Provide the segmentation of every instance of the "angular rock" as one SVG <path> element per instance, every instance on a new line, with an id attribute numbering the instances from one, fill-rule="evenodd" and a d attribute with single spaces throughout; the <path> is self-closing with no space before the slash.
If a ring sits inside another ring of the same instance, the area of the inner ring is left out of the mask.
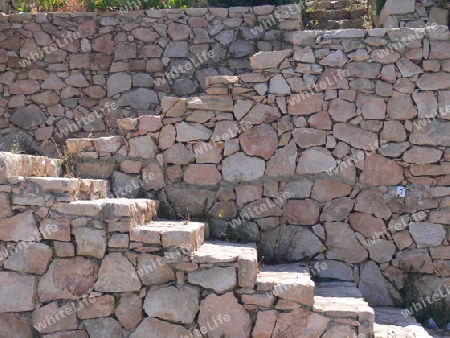
<path id="1" fill-rule="evenodd" d="M 323 222 L 340 221 L 344 221 L 353 208 L 355 202 L 351 199 L 346 197 L 340 197 L 326 203 L 321 212 L 320 217 L 320 221 Z"/>
<path id="2" fill-rule="evenodd" d="M 183 286 L 182 288 L 170 287 L 148 290 L 143 306 L 145 311 L 149 317 L 156 317 L 178 323 L 191 324 L 195 317 L 199 309 L 199 289 L 191 286 Z"/>
<path id="3" fill-rule="evenodd" d="M 337 99 L 333 99 L 330 103 L 329 107 L 328 112 L 335 121 L 342 122 L 346 122 L 350 119 L 356 116 L 356 111 L 355 104 L 338 98 Z"/>
<path id="4" fill-rule="evenodd" d="M 378 139 L 377 134 L 349 125 L 351 124 L 338 123 L 334 125 L 333 134 L 336 138 L 345 142 L 351 145 L 352 147 L 360 149 L 371 149 L 378 146 Z"/>
<path id="5" fill-rule="evenodd" d="M 213 267 L 206 269 L 198 270 L 188 273 L 188 281 L 190 284 L 199 285 L 203 288 L 210 289 L 217 293 L 221 293 L 232 290 L 237 286 L 237 279 L 236 268 L 232 267 Z"/>
<path id="6" fill-rule="evenodd" d="M 409 231 L 417 245 L 417 248 L 432 247 L 440 246 L 446 237 L 446 231 L 443 225 L 427 222 L 410 222 L 409 225 Z"/>
<path id="7" fill-rule="evenodd" d="M 355 263 L 360 263 L 366 260 L 368 256 L 367 252 L 355 237 L 355 233 L 353 231 L 347 224 L 339 222 L 326 222 L 325 227 L 327 238 L 325 244 L 327 250 L 325 254 L 328 259 L 333 259 L 340 260 L 348 264 Z"/>
<path id="8" fill-rule="evenodd" d="M 422 164 L 433 163 L 437 162 L 441 159 L 442 155 L 442 151 L 434 148 L 420 147 L 414 147 L 409 150 L 405 152 L 402 158 L 405 162 L 417 164 Z"/>
<path id="9" fill-rule="evenodd" d="M 330 179 L 320 179 L 315 182 L 312 192 L 311 197 L 315 200 L 321 202 L 329 201 L 338 197 L 348 196 L 353 188 L 351 186 L 342 182 Z"/>
<path id="10" fill-rule="evenodd" d="M 23 241 L 32 242 L 40 240 L 41 236 L 37 228 L 32 211 L 29 210 L 22 213 L 12 217 L 3 219 L 0 220 L 0 240 L 7 242 L 12 241 L 16 242 Z"/>
<path id="11" fill-rule="evenodd" d="M 324 101 L 324 93 L 310 93 L 308 92 L 306 93 L 291 95 L 288 102 L 288 113 L 295 116 L 304 115 L 308 115 L 315 112 L 322 110 L 322 106 Z"/>
<path id="12" fill-rule="evenodd" d="M 314 225 L 318 221 L 319 215 L 319 205 L 315 201 L 309 200 L 288 200 L 283 211 L 282 217 L 290 224 L 299 225 Z"/>
<path id="13" fill-rule="evenodd" d="M 388 101 L 387 108 L 387 112 L 390 118 L 396 120 L 407 120 L 412 119 L 416 117 L 418 113 L 416 108 L 414 107 L 413 102 L 410 95 L 401 93 L 394 91 L 393 95 Z"/>
<path id="14" fill-rule="evenodd" d="M 383 199 L 383 194 L 376 190 L 362 190 L 358 195 L 356 200 L 355 211 L 359 211 L 367 213 L 372 214 L 379 218 L 388 219 L 391 217 L 392 213 L 391 211 L 385 203 Z"/>
<path id="15" fill-rule="evenodd" d="M 188 184 L 201 185 L 216 185 L 222 178 L 222 177 L 217 169 L 216 165 L 212 164 L 191 164 L 187 166 L 184 175 L 184 179 Z"/>
<path id="16" fill-rule="evenodd" d="M 10 254 L 8 258 L 4 261 L 4 268 L 10 270 L 17 271 L 17 272 L 34 274 L 43 275 L 46 271 L 51 259 L 52 259 L 53 253 L 50 247 L 44 244 L 40 243 L 30 243 L 21 249 L 16 251 L 13 255 Z"/>
<path id="17" fill-rule="evenodd" d="M 65 306 L 58 307 L 57 303 L 58 302 L 54 301 L 49 304 L 41 307 L 32 312 L 31 317 L 32 317 L 33 325 L 39 333 L 52 333 L 58 331 L 76 329 L 78 328 L 78 322 L 77 315 L 75 310 L 74 303 L 70 302 L 64 305 Z M 58 315 L 62 313 L 66 316 Z"/>
<path id="18" fill-rule="evenodd" d="M 277 320 L 278 314 L 277 310 L 269 310 L 265 311 L 258 311 L 255 325 L 252 331 L 252 338 L 262 338 L 271 337 L 274 328 Z"/>
<path id="19" fill-rule="evenodd" d="M 78 308 L 77 314 L 79 319 L 88 319 L 106 317 L 110 316 L 114 312 L 115 304 L 115 300 L 113 296 L 109 295 L 104 295 L 90 299 L 91 301 L 86 304 L 82 301 L 78 303 L 77 310 Z"/>
<path id="20" fill-rule="evenodd" d="M 265 174 L 272 177 L 286 176 L 290 176 L 294 175 L 295 170 L 296 166 L 297 152 L 297 147 L 293 140 L 289 144 L 282 148 L 279 148 L 267 163 L 266 168 Z"/>
<path id="21" fill-rule="evenodd" d="M 366 238 L 373 238 L 378 239 L 381 235 L 385 234 L 386 230 L 383 220 L 372 216 L 372 215 L 360 212 L 356 212 L 349 215 L 349 219 L 351 227 L 356 231 L 360 233 Z"/>
<path id="22" fill-rule="evenodd" d="M 0 313 L 11 312 L 22 312 L 34 310 L 36 306 L 36 276 L 23 276 L 14 272 L 0 271 L 0 285 L 3 285 L 0 289 L 0 296 L 2 300 L 0 303 Z"/>
<path id="23" fill-rule="evenodd" d="M 358 287 L 362 294 L 364 298 L 369 304 L 371 306 L 394 306 L 389 290 L 388 282 L 383 276 L 379 268 L 376 263 L 372 261 L 369 261 L 361 264 L 360 273 L 360 282 Z"/>
<path id="24" fill-rule="evenodd" d="M 306 178 L 302 177 L 298 179 L 298 180 L 290 182 L 287 184 L 283 191 L 283 194 L 289 194 L 288 196 L 293 199 L 296 198 L 309 198 L 313 184 L 313 182 L 312 182 Z"/>
<path id="25" fill-rule="evenodd" d="M 345 281 L 354 281 L 354 276 L 353 271 L 351 267 L 341 262 L 332 260 L 322 260 L 312 264 L 312 268 L 319 267 L 314 270 L 314 275 L 320 278 L 327 278 L 340 280 Z M 322 266 L 327 267 L 322 269 Z"/>
<path id="26" fill-rule="evenodd" d="M 167 263 L 162 257 L 154 255 L 146 254 L 142 254 L 138 256 L 137 268 L 138 274 L 140 278 L 145 285 L 151 285 L 164 284 L 170 281 L 175 280 L 175 274 L 171 267 Z"/>
<path id="27" fill-rule="evenodd" d="M 128 259 L 124 257 L 121 253 L 109 253 L 102 261 L 98 274 L 98 278 L 93 289 L 100 292 L 121 292 L 140 291 L 141 283 L 137 277 L 135 269 Z"/>
<path id="28" fill-rule="evenodd" d="M 176 130 L 177 134 L 176 139 L 179 142 L 187 142 L 197 140 L 209 140 L 212 134 L 212 131 L 200 124 L 190 124 L 185 122 L 181 122 L 180 124 L 176 126 Z"/>
<path id="29" fill-rule="evenodd" d="M 330 320 L 320 315 L 298 307 L 290 312 L 279 314 L 276 325 L 271 337 L 275 338 L 290 337 L 295 337 L 314 338 L 321 337 L 326 330 Z"/>
<path id="30" fill-rule="evenodd" d="M 75 236 L 77 251 L 77 255 L 84 256 L 90 256 L 102 259 L 105 254 L 106 250 L 106 231 L 102 230 L 96 230 L 88 228 L 80 227 L 74 228 L 72 232 Z"/>
<path id="31" fill-rule="evenodd" d="M 296 128 L 292 134 L 293 138 L 300 148 L 309 148 L 315 146 L 324 145 L 326 142 L 326 132 L 321 130 L 310 128 Z"/>
<path id="32" fill-rule="evenodd" d="M 5 337 L 24 338 L 28 338 L 33 336 L 32 328 L 32 324 L 30 319 L 26 317 L 22 316 L 18 313 L 2 313 L 0 316 L 0 326 L 2 329 L 2 333 Z"/>
<path id="33" fill-rule="evenodd" d="M 266 124 L 262 124 L 256 126 L 251 129 L 244 132 L 239 138 L 241 146 L 246 155 L 251 156 L 257 156 L 267 160 L 274 154 L 278 146 L 278 139 L 276 131 L 273 128 Z"/>
<path id="34" fill-rule="evenodd" d="M 439 90 L 446 89 L 450 88 L 450 74 L 445 72 L 440 72 L 436 73 L 427 73 L 422 75 L 416 82 L 417 86 L 423 91 L 430 90 Z"/>
<path id="35" fill-rule="evenodd" d="M 121 107 L 126 106 L 136 109 L 148 109 L 151 104 L 158 104 L 159 100 L 157 95 L 155 91 L 149 89 L 143 88 L 139 88 L 130 91 L 124 94 L 123 93 L 116 104 Z"/>
<path id="36" fill-rule="evenodd" d="M 258 179 L 264 175 L 265 165 L 265 161 L 257 158 L 246 156 L 243 152 L 239 152 L 232 155 L 223 160 L 222 169 L 223 178 L 227 181 L 250 181 Z"/>
<path id="37" fill-rule="evenodd" d="M 89 319 L 84 321 L 84 323 L 86 330 L 90 337 L 99 337 L 103 336 L 113 338 L 123 338 L 122 328 L 120 324 L 114 319 L 109 317 L 110 318 L 105 318 Z"/>
<path id="38" fill-rule="evenodd" d="M 364 184 L 371 186 L 396 185 L 402 181 L 404 177 L 402 167 L 392 160 L 387 159 L 380 155 L 375 154 L 370 156 L 365 159 L 364 168 L 360 176 L 360 181 Z"/>
<path id="39" fill-rule="evenodd" d="M 32 104 L 25 107 L 17 109 L 10 118 L 10 122 L 25 130 L 30 129 L 41 124 L 45 121 L 45 117 L 39 107 L 33 104 Z"/>
<path id="40" fill-rule="evenodd" d="M 120 297 L 120 301 L 115 310 L 115 314 L 121 324 L 125 329 L 130 330 L 137 326 L 141 321 L 143 316 L 142 313 L 142 302 L 141 298 L 137 295 L 133 293 L 125 293 Z"/>
<path id="41" fill-rule="evenodd" d="M 133 333 L 128 337 L 133 338 L 149 338 L 172 337 L 190 337 L 191 335 L 187 329 L 180 325 L 175 325 L 165 321 L 154 318 L 145 317 Z"/>
<path id="42" fill-rule="evenodd" d="M 223 323 L 207 333 L 212 338 L 218 338 L 227 335 L 231 337 L 242 338 L 249 337 L 252 325 L 252 322 L 248 313 L 243 306 L 238 303 L 232 292 L 219 296 L 211 294 L 201 301 L 200 312 L 198 320 L 200 327 L 208 328 L 208 323 L 212 323 L 219 315 L 224 318 Z"/>
<path id="43" fill-rule="evenodd" d="M 385 263 L 391 261 L 396 251 L 396 247 L 392 241 L 382 239 L 378 239 L 378 240 L 368 246 L 369 255 L 370 259 L 371 259 L 380 264 Z"/>
<path id="44" fill-rule="evenodd" d="M 278 67 L 286 57 L 288 57 L 292 54 L 292 50 L 281 50 L 283 51 L 267 52 L 259 52 L 250 57 L 250 64 L 253 69 L 263 69 L 278 68 Z"/>
<path id="45" fill-rule="evenodd" d="M 335 168 L 336 162 L 329 152 L 316 149 L 308 149 L 303 152 L 298 161 L 296 172 L 298 174 L 317 174 L 323 172 L 329 171 Z"/>

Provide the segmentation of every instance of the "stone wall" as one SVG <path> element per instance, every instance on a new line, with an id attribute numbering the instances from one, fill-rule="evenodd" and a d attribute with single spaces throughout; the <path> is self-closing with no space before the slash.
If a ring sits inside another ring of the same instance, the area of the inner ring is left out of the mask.
<path id="1" fill-rule="evenodd" d="M 331 268 L 320 276 L 356 281 L 370 304 L 391 305 L 405 284 L 408 271 L 418 272 L 422 277 L 421 292 L 432 284 L 437 288 L 450 280 L 449 230 L 450 160 L 450 114 L 450 34 L 447 27 L 438 26 L 431 29 L 382 29 L 317 32 L 311 31 L 296 32 L 293 39 L 295 49 L 257 53 L 249 59 L 254 72 L 237 76 L 220 76 L 207 79 L 207 95 L 188 98 L 167 97 L 162 100 L 162 115 L 119 120 L 122 135 L 97 139 L 77 139 L 66 141 L 75 165 L 74 174 L 82 177 L 111 178 L 115 195 L 155 197 L 172 207 L 164 209 L 167 214 L 205 218 L 210 218 L 210 235 L 255 240 L 265 261 L 294 260 L 325 260 Z"/>
<path id="2" fill-rule="evenodd" d="M 435 24 L 442 25 L 449 25 L 449 13 L 450 5 L 442 6 L 439 0 L 387 0 L 380 14 L 380 17 L 375 19 L 377 26 L 381 26 L 385 28 L 391 28 L 408 27 L 413 28 L 424 27 L 427 25 Z"/>
<path id="3" fill-rule="evenodd" d="M 108 189 L 107 181 L 61 177 L 61 160 L 1 152 L 0 157 L 0 306 L 0 326 L 4 337 L 154 338 L 231 337 L 295 337 L 299 335 L 314 337 L 372 337 L 374 312 L 361 297 L 356 288 L 350 288 L 351 294 L 337 305 L 330 300 L 330 290 L 324 289 L 315 297 L 315 284 L 311 281 L 308 268 L 299 264 L 259 267 L 255 244 L 241 244 L 220 242 L 204 243 L 204 223 L 196 222 L 155 221 L 157 202 L 149 199 L 105 199 Z M 341 285 L 330 285 L 334 294 Z"/>
<path id="4" fill-rule="evenodd" d="M 205 91 L 205 76 L 220 75 L 230 75 L 250 71 L 248 57 L 256 52 L 283 49 L 289 45 L 290 36 L 298 27 L 299 8 L 295 5 L 275 6 L 268 5 L 256 7 L 212 8 L 198 8 L 166 10 L 147 10 L 95 13 L 25 13 L 0 16 L 0 94 L 0 126 L 3 130 L 0 139 L 5 151 L 14 150 L 13 144 L 27 151 L 56 156 L 54 141 L 60 143 L 69 136 L 106 135 L 117 127 L 116 118 L 133 117 L 145 114 L 160 114 L 160 99 L 169 93 L 181 96 Z M 94 111 L 99 112 L 89 120 Z"/>

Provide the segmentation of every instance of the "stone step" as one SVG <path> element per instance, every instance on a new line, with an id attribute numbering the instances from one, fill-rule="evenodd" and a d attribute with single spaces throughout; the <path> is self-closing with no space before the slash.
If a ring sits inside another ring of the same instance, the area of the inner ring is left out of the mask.
<path id="1" fill-rule="evenodd" d="M 145 135 L 148 133 L 155 132 L 159 130 L 163 127 L 161 117 L 156 115 L 143 115 L 136 118 L 128 118 L 118 119 L 118 125 L 124 135 L 131 133 L 136 133 L 135 136 L 141 135 Z"/>
<path id="2" fill-rule="evenodd" d="M 356 336 L 367 337 L 372 337 L 374 320 L 374 311 L 364 300 L 361 293 L 354 283 L 350 282 L 337 282 L 317 282 L 314 293 L 314 303 L 313 312 L 321 314 L 333 319 L 333 321 L 337 323 L 349 325 L 357 328 Z"/>
<path id="3" fill-rule="evenodd" d="M 0 184 L 6 183 L 9 177 L 15 176 L 32 177 L 58 177 L 62 175 L 61 160 L 48 158 L 43 156 L 36 156 L 19 154 L 15 154 L 7 152 L 0 152 Z"/>
<path id="4" fill-rule="evenodd" d="M 263 292 L 271 292 L 276 296 L 285 300 L 294 302 L 311 307 L 314 305 L 314 292 L 315 284 L 310 277 L 309 269 L 306 265 L 298 263 L 290 264 L 268 265 L 261 267 L 257 277 L 257 290 Z"/>
<path id="5" fill-rule="evenodd" d="M 252 243 L 247 244 L 223 242 L 219 241 L 212 242 L 205 242 L 198 250 L 194 252 L 191 258 L 191 262 L 198 264 L 202 267 L 209 267 L 211 268 L 223 266 L 237 266 L 237 282 L 240 287 L 245 288 L 253 289 L 257 279 L 258 264 L 256 244 Z"/>
<path id="6" fill-rule="evenodd" d="M 66 154 L 78 155 L 81 153 L 87 153 L 86 157 L 87 156 L 94 157 L 109 155 L 111 153 L 116 153 L 121 147 L 125 145 L 124 137 L 120 136 L 104 136 L 106 137 L 92 138 L 82 138 L 66 139 Z M 95 152 L 100 154 L 94 155 Z"/>
<path id="7" fill-rule="evenodd" d="M 141 225 L 136 225 L 130 229 L 130 239 L 131 241 L 160 246 L 165 249 L 173 247 L 176 248 L 181 248 L 191 252 L 200 248 L 204 241 L 204 229 L 206 224 L 201 222 L 167 221 L 154 221 Z"/>
<path id="8" fill-rule="evenodd" d="M 125 219 L 132 220 L 131 225 L 139 225 L 152 221 L 156 214 L 158 207 L 158 201 L 147 199 L 106 198 L 88 201 L 76 201 L 68 203 L 57 203 L 53 206 L 53 210 L 66 215 L 78 217 L 91 217 L 100 221 L 115 222 Z M 129 232 L 129 226 L 128 229 L 122 229 L 122 232 Z"/>
<path id="9" fill-rule="evenodd" d="M 404 309 L 392 307 L 374 307 L 375 316 L 374 333 L 375 337 L 385 338 L 389 337 L 404 338 L 411 338 L 416 337 L 425 338 L 432 337 L 416 320 L 414 317 L 403 315 Z"/>
<path id="10" fill-rule="evenodd" d="M 14 205 L 38 205 L 43 206 L 49 198 L 53 197 L 55 202 L 71 202 L 77 200 L 94 200 L 106 197 L 109 190 L 107 181 L 103 180 L 82 179 L 62 177 L 19 177 L 13 176 L 8 179 L 8 183 L 13 184 L 12 191 L 12 199 Z"/>

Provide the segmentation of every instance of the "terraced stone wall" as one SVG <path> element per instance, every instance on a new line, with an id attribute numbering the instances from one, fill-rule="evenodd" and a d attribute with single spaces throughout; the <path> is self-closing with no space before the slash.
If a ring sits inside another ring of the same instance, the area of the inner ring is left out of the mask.
<path id="1" fill-rule="evenodd" d="M 326 260 L 329 269 L 318 274 L 322 277 L 356 281 L 364 296 L 372 304 L 391 305 L 405 284 L 408 272 L 418 272 L 420 277 L 418 284 L 421 294 L 431 294 L 450 281 L 450 248 L 449 244 L 450 204 L 450 45 L 448 28 L 440 26 L 431 29 L 383 29 L 316 32 L 310 30 L 294 34 L 294 49 L 258 53 L 249 59 L 254 72 L 237 76 L 207 78 L 208 95 L 188 98 L 167 97 L 162 100 L 162 114 L 118 121 L 123 135 L 108 138 L 70 140 L 68 147 L 77 163 L 76 176 L 111 177 L 114 193 L 129 196 L 153 196 L 168 205 L 165 215 L 210 218 L 210 235 L 236 240 L 256 240 L 259 244 L 259 254 L 267 261 L 306 260 Z"/>
<path id="2" fill-rule="evenodd" d="M 54 143 L 61 143 L 69 136 L 109 135 L 117 128 L 117 118 L 134 117 L 145 114 L 159 114 L 161 97 L 170 94 L 181 96 L 205 91 L 205 77 L 215 75 L 230 75 L 250 71 L 248 57 L 256 52 L 284 49 L 289 45 L 290 36 L 298 27 L 298 17 L 299 9 L 297 5 L 223 8 L 193 8 L 187 9 L 134 11 L 130 2 L 128 11 L 96 13 L 28 13 L 5 15 L 0 13 L 0 121 L 2 150 L 22 150 L 57 156 Z"/>

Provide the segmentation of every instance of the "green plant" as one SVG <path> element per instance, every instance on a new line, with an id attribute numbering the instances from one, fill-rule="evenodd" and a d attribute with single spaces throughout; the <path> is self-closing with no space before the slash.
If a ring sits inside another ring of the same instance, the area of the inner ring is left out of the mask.
<path id="1" fill-rule="evenodd" d="M 61 7 L 64 5 L 64 1 L 62 0 L 39 0 L 38 3 L 38 11 L 47 12 L 55 12 Z"/>
<path id="2" fill-rule="evenodd" d="M 221 239 L 227 242 L 240 243 L 248 243 L 252 242 L 248 233 L 243 225 L 240 225 L 233 227 L 230 225 L 228 225 L 226 231 L 222 233 L 219 237 Z"/>
<path id="3" fill-rule="evenodd" d="M 413 269 L 407 272 L 405 286 L 400 292 L 404 302 L 403 306 L 410 311 L 417 321 L 423 324 L 430 318 L 432 318 L 440 328 L 444 328 L 446 324 L 450 322 L 450 303 L 444 298 L 439 297 L 438 301 L 427 302 L 423 299 L 432 299 L 432 296 L 428 297 L 421 297 L 416 286 L 420 275 Z M 436 289 L 436 294 L 439 294 Z"/>
<path id="4" fill-rule="evenodd" d="M 379 15 L 380 15 L 382 8 L 383 8 L 386 1 L 387 0 L 376 0 L 376 14 Z"/>

